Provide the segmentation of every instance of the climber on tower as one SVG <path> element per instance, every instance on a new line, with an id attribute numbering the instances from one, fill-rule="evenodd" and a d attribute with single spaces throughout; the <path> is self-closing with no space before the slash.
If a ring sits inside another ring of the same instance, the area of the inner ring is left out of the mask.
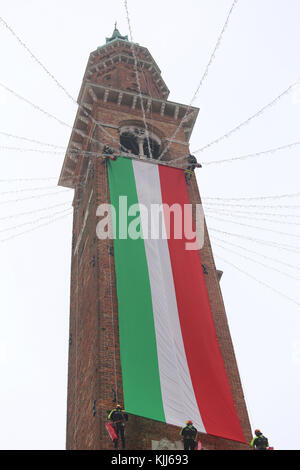
<path id="1" fill-rule="evenodd" d="M 267 450 L 269 447 L 268 439 L 262 434 L 260 430 L 256 429 L 258 430 L 255 430 L 255 436 L 252 440 L 250 444 L 255 450 Z"/>
<path id="2" fill-rule="evenodd" d="M 108 145 L 104 145 L 103 150 L 102 150 L 104 157 L 105 155 L 103 164 L 104 163 L 108 160 L 116 160 L 117 158 L 114 154 L 114 153 L 113 149 L 109 146 Z"/>
<path id="3" fill-rule="evenodd" d="M 198 163 L 196 158 L 195 156 L 190 154 L 188 157 L 188 165 L 186 170 L 185 171 L 186 181 L 189 182 L 195 169 L 196 168 L 201 168 L 202 166 L 202 165 Z"/>
<path id="4" fill-rule="evenodd" d="M 118 437 L 118 440 L 114 441 L 115 447 L 116 450 L 118 447 L 118 442 L 119 438 L 121 438 L 122 444 L 122 448 L 125 449 L 125 422 L 128 421 L 128 415 L 122 409 L 120 405 L 116 405 L 116 408 L 110 411 L 109 416 L 108 414 L 108 419 L 112 421 L 113 426 Z"/>
<path id="5" fill-rule="evenodd" d="M 186 421 L 186 426 L 181 429 L 180 434 L 183 438 L 184 450 L 195 450 L 196 442 L 197 435 L 198 433 L 197 429 L 193 426 L 193 424 L 191 420 Z"/>

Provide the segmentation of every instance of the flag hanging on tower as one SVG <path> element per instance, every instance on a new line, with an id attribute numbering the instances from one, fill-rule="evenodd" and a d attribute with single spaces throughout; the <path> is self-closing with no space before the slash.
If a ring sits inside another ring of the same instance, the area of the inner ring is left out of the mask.
<path id="1" fill-rule="evenodd" d="M 129 413 L 178 426 L 183 426 L 187 419 L 191 419 L 198 431 L 242 442 L 245 440 L 237 413 L 217 337 L 199 251 L 185 249 L 191 241 L 183 229 L 180 237 L 175 234 L 165 209 L 162 218 L 152 217 L 153 207 L 181 207 L 183 213 L 190 204 L 183 170 L 162 165 L 121 157 L 115 161 L 108 161 L 109 186 L 111 203 L 115 210 L 114 225 L 114 247 L 118 305 L 120 350 L 125 410 Z M 130 236 L 130 223 L 139 228 L 140 236 Z M 126 215 L 121 213 L 125 206 L 120 206 L 120 198 L 126 201 L 128 211 Z M 161 226 L 162 237 L 150 236 L 158 232 L 158 222 Z"/>

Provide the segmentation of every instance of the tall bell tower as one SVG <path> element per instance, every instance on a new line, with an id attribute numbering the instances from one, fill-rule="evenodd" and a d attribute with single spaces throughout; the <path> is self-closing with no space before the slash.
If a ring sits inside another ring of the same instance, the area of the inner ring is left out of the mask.
<path id="1" fill-rule="evenodd" d="M 74 189 L 74 206 L 71 271 L 70 316 L 66 449 L 112 449 L 113 447 L 106 430 L 107 413 L 117 402 L 123 405 L 123 394 L 118 323 L 118 307 L 114 261 L 114 251 L 112 239 L 99 240 L 96 234 L 98 218 L 96 214 L 98 205 L 110 202 L 107 169 L 102 156 L 104 145 L 110 146 L 118 156 L 126 152 L 142 159 L 157 158 L 163 152 L 162 161 L 166 163 L 189 154 L 189 140 L 199 109 L 168 100 L 169 91 L 161 75 L 161 71 L 147 48 L 132 43 L 115 28 L 112 36 L 106 39 L 106 43 L 90 54 L 78 99 L 79 105 L 58 185 Z M 216 331 L 234 402 L 246 442 L 251 441 L 251 431 L 238 370 L 219 283 L 219 273 L 216 268 L 206 226 L 204 244 L 200 252 L 205 274 L 205 279 Z M 127 449 L 180 448 L 179 428 L 130 414 L 126 429 Z M 248 449 L 246 444 L 201 433 L 202 446 L 207 449 Z M 194 175 L 188 187 L 189 200 L 193 205 L 201 202 L 196 180 Z"/>

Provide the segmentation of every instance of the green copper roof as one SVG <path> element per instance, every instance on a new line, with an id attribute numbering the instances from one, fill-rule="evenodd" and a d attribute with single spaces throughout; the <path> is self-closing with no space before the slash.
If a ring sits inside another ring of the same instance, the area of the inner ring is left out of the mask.
<path id="1" fill-rule="evenodd" d="M 116 27 L 116 24 L 114 29 L 113 34 L 110 38 L 106 38 L 106 44 L 107 44 L 117 39 L 119 39 L 123 40 L 128 41 L 128 36 L 122 36 L 119 31 Z"/>

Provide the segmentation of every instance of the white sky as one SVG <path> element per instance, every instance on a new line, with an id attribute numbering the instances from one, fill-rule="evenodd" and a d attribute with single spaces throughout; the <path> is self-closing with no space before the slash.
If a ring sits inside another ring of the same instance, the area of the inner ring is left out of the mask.
<path id="1" fill-rule="evenodd" d="M 0 336 L 0 449 L 65 449 L 70 266 L 72 219 L 68 216 L 0 244 L 1 255 L 0 274 L 1 295 Z M 300 449 L 299 431 L 300 335 L 299 282 L 218 247 L 213 244 L 217 267 L 224 270 L 221 285 L 252 427 L 261 429 L 276 449 Z M 298 0 L 240 0 L 234 11 L 220 47 L 194 105 L 201 108 L 191 140 L 191 151 L 195 150 L 227 132 L 271 101 L 299 78 L 300 5 Z M 89 54 L 111 36 L 116 20 L 121 34 L 129 34 L 123 1 L 75 0 L 3 0 L 1 4 L 0 15 L 71 94 L 77 98 Z M 142 1 L 128 0 L 134 41 L 148 48 L 162 71 L 162 75 L 171 92 L 168 99 L 188 104 L 193 97 L 231 5 L 231 0 Z M 196 171 L 202 197 L 237 197 L 279 195 L 299 192 L 299 148 L 228 164 L 212 165 Z M 0 24 L 0 82 L 72 126 L 77 108 L 32 59 L 4 26 Z M 299 141 L 300 90 L 297 89 L 232 136 L 198 155 L 200 161 L 216 160 L 264 150 Z M 55 189 L 57 180 L 0 183 L 0 193 L 44 186 L 45 190 L 0 194 L 0 218 L 11 215 L 12 219 L 2 220 L 0 230 L 39 219 L 36 223 L 0 233 L 1 240 L 49 221 L 44 217 L 69 207 L 62 206 L 25 216 L 13 216 L 26 211 L 32 211 L 72 200 L 72 190 Z M 64 146 L 68 143 L 70 131 L 0 88 L 0 131 Z M 261 228 L 256 229 L 208 218 L 209 227 L 299 247 L 300 227 L 287 222 L 300 223 L 299 197 L 248 202 L 257 205 L 298 205 L 298 208 L 240 209 L 245 211 L 295 214 L 299 218 L 282 218 L 283 224 L 270 223 L 260 220 L 234 219 Z M 6 137 L 0 134 L 1 179 L 18 178 L 58 177 L 64 156 L 8 150 L 6 146 L 51 150 L 46 147 Z M 229 248 L 299 278 L 299 254 L 246 240 L 214 233 L 220 238 L 293 265 L 294 269 L 257 256 L 229 244 Z M 270 285 L 275 291 L 267 288 L 218 258 L 217 253 L 254 277 Z M 262 228 L 286 232 L 297 236 L 275 234 Z M 294 299 L 298 304 L 279 295 L 276 290 Z M 56 195 L 39 197 L 52 191 Z"/>

